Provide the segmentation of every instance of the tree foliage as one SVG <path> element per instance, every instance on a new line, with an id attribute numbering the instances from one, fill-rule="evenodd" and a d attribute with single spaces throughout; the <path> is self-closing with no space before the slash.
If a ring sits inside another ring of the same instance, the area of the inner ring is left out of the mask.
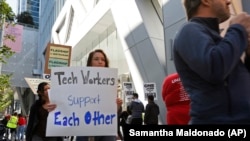
<path id="1" fill-rule="evenodd" d="M 21 13 L 22 14 L 17 15 L 17 22 L 31 25 L 34 25 L 33 18 L 29 12 L 25 11 Z"/>
<path id="2" fill-rule="evenodd" d="M 14 92 L 11 86 L 10 80 L 12 75 L 4 74 L 0 74 L 0 112 L 4 111 L 11 103 L 14 97 Z M 11 8 L 6 2 L 5 0 L 0 0 L 0 21 L 1 35 L 2 33 L 3 34 L 4 26 L 6 21 L 13 21 L 15 17 L 15 15 Z M 11 49 L 10 47 L 1 44 L 0 49 L 0 65 L 3 63 L 7 63 L 6 60 L 7 59 L 13 55 L 14 53 Z M 2 34 L 1 42 L 2 44 L 4 39 L 9 39 L 13 41 L 14 41 L 14 37 L 11 35 L 5 35 L 3 38 L 3 35 Z"/>
<path id="3" fill-rule="evenodd" d="M 7 60 L 7 59 L 11 57 L 14 53 L 11 49 L 11 48 L 5 45 L 4 44 L 1 48 L 0 46 L 0 63 L 8 63 L 6 62 Z"/>
<path id="4" fill-rule="evenodd" d="M 4 111 L 11 103 L 14 97 L 13 88 L 12 90 L 10 82 L 11 76 L 11 75 L 2 74 L 1 76 L 0 74 L 0 111 Z"/>
<path id="5" fill-rule="evenodd" d="M 1 34 L 3 34 L 3 30 L 5 22 L 6 21 L 13 21 L 15 17 L 15 16 L 14 12 L 13 12 L 11 7 L 7 4 L 5 0 L 0 0 L 0 27 L 2 31 Z M 10 58 L 14 53 L 11 49 L 11 48 L 5 45 L 1 45 L 3 46 L 0 46 L 0 64 L 2 63 L 6 63 L 6 59 Z M 14 37 L 11 35 L 10 35 L 1 36 L 4 38 L 0 40 L 2 41 L 0 42 L 3 42 L 3 40 L 9 39 L 13 41 L 14 41 Z"/>
<path id="6" fill-rule="evenodd" d="M 7 4 L 5 0 L 0 0 L 0 10 L 1 22 L 6 21 L 4 20 L 9 21 L 13 21 L 15 17 L 15 16 L 14 12 L 13 12 L 11 7 Z M 2 22 L 1 25 L 3 24 Z"/>

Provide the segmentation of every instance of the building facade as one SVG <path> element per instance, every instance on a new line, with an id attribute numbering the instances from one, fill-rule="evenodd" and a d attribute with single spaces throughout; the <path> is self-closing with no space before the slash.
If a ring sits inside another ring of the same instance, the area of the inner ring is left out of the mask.
<path id="1" fill-rule="evenodd" d="M 132 81 L 136 90 L 139 94 L 140 99 L 146 104 L 144 95 L 143 84 L 152 82 L 156 83 L 157 91 L 157 96 L 156 101 L 160 108 L 160 121 L 164 124 L 166 123 L 165 119 L 166 111 L 161 95 L 162 82 L 165 76 L 176 71 L 173 63 L 172 48 L 173 39 L 180 26 L 186 21 L 185 14 L 180 0 L 113 0 L 83 1 L 67 1 L 54 24 L 51 33 L 52 35 L 51 42 L 58 44 L 60 44 L 72 46 L 73 52 L 72 50 L 71 66 L 85 66 L 88 53 L 93 50 L 99 48 L 103 49 L 107 54 L 111 61 L 111 67 L 118 68 L 118 74 L 121 78 L 121 82 L 126 81 Z M 242 7 L 246 1 L 232 0 L 232 12 L 237 13 L 249 10 L 249 7 Z M 222 24 L 221 27 L 226 29 L 227 24 Z"/>
<path id="2" fill-rule="evenodd" d="M 21 13 L 26 11 L 29 12 L 33 19 L 34 25 L 37 29 L 39 26 L 39 18 L 40 14 L 39 16 L 40 8 L 40 0 L 6 0 L 6 2 L 10 5 L 12 9 L 15 14 L 16 15 L 21 14 Z"/>
<path id="3" fill-rule="evenodd" d="M 40 5 L 40 0 L 27 0 L 26 4 L 25 4 L 26 6 L 25 11 L 28 11 L 31 15 L 32 16 L 35 27 L 39 28 L 37 27 L 39 27 L 39 13 L 40 9 L 39 11 Z"/>
<path id="4" fill-rule="evenodd" d="M 165 116 L 167 110 L 161 96 L 161 90 L 163 79 L 167 75 L 176 71 L 173 63 L 172 48 L 173 39 L 180 26 L 186 21 L 184 11 L 180 0 L 88 0 L 40 0 L 40 17 L 37 44 L 37 50 L 35 51 L 36 63 L 32 70 L 33 77 L 42 77 L 44 73 L 45 59 L 45 52 L 48 43 L 52 43 L 72 46 L 71 66 L 86 66 L 86 60 L 89 52 L 98 48 L 103 49 L 107 54 L 110 60 L 110 67 L 118 68 L 119 79 L 123 82 L 133 82 L 136 91 L 139 95 L 139 98 L 146 104 L 144 93 L 143 84 L 152 82 L 156 84 L 157 94 L 157 99 L 154 101 L 160 106 L 160 122 L 166 125 Z M 233 6 L 233 12 L 237 13 L 243 11 L 249 12 L 250 8 L 248 0 L 232 0 Z M 222 28 L 226 28 L 226 25 L 222 25 Z"/>
<path id="5" fill-rule="evenodd" d="M 13 88 L 15 91 L 14 97 L 14 101 L 10 112 L 17 111 L 21 111 L 21 108 L 24 114 L 28 114 L 28 110 L 34 100 L 34 95 L 25 80 L 26 76 L 28 78 L 38 78 L 39 76 L 33 74 L 32 71 L 37 65 L 37 60 L 36 55 L 37 57 L 38 41 L 38 29 L 29 27 L 23 26 L 23 30 L 21 34 L 22 34 L 21 50 L 15 53 L 12 57 L 7 60 L 7 64 L 3 64 L 2 67 L 1 72 L 4 74 L 12 74 L 11 80 L 11 84 Z"/>

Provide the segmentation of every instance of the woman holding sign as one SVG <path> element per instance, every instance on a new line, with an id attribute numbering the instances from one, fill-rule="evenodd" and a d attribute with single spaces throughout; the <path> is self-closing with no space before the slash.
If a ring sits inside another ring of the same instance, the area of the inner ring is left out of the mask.
<path id="1" fill-rule="evenodd" d="M 61 137 L 46 137 L 46 131 L 47 119 L 49 112 L 54 110 L 56 107 L 56 105 L 55 104 L 51 104 L 48 97 L 48 90 L 50 89 L 50 85 L 46 82 L 39 83 L 37 92 L 38 93 L 39 99 L 35 101 L 35 103 L 31 106 L 28 123 L 26 133 L 26 141 L 63 141 L 63 138 Z"/>
<path id="2" fill-rule="evenodd" d="M 100 49 L 97 49 L 95 50 L 91 52 L 90 52 L 87 62 L 87 66 L 98 67 L 109 67 L 109 61 L 105 53 Z M 95 136 L 94 139 L 94 141 L 116 141 L 116 136 Z M 88 141 L 89 136 L 77 136 L 76 139 L 76 141 Z M 123 103 L 121 99 L 117 98 L 116 102 L 116 104 L 117 102 L 118 112 L 121 107 L 122 103 Z"/>

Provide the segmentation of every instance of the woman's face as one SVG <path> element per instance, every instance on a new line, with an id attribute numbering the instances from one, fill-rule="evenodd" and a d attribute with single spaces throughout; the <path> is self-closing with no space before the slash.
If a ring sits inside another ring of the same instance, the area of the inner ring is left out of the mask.
<path id="1" fill-rule="evenodd" d="M 50 89 L 50 85 L 45 85 L 44 88 L 44 90 L 42 94 L 43 96 L 48 97 L 48 90 Z"/>
<path id="2" fill-rule="evenodd" d="M 103 54 L 99 52 L 96 52 L 96 54 L 95 52 L 91 61 L 91 66 L 96 67 L 105 67 L 106 64 L 104 63 L 106 62 L 105 58 Z"/>

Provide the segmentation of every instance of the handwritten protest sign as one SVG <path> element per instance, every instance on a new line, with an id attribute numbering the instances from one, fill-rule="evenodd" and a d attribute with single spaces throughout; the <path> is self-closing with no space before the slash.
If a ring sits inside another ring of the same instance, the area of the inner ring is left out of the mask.
<path id="1" fill-rule="evenodd" d="M 51 69 L 51 82 L 50 99 L 51 103 L 57 104 L 57 107 L 54 111 L 50 112 L 48 117 L 46 135 L 49 136 L 91 136 L 100 135 L 104 136 L 117 134 L 117 107 L 116 103 L 117 91 L 117 69 L 112 68 L 90 67 L 56 67 Z"/>
<path id="2" fill-rule="evenodd" d="M 155 100 L 157 100 L 157 96 L 156 83 L 152 83 L 154 82 L 150 83 L 144 83 L 144 90 L 145 96 L 145 100 L 147 100 L 147 96 L 149 95 L 153 95 Z"/>
<path id="3" fill-rule="evenodd" d="M 133 95 L 134 91 L 135 93 L 134 87 L 132 82 L 123 82 L 123 92 L 125 93 L 125 97 L 127 98 L 125 98 L 126 102 L 131 102 Z"/>

